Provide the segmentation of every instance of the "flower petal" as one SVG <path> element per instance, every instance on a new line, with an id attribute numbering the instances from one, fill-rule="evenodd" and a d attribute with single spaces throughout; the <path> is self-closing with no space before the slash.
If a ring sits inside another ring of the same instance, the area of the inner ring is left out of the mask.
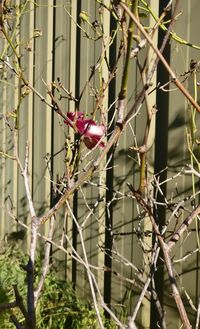
<path id="1" fill-rule="evenodd" d="M 94 121 L 91 119 L 84 119 L 84 113 L 82 112 L 76 112 L 78 113 L 73 112 L 69 112 L 68 111 L 67 116 L 72 122 L 75 122 L 75 124 L 79 133 L 79 134 L 83 136 L 83 140 L 87 148 L 91 149 L 97 145 L 99 143 L 99 147 L 104 147 L 104 143 L 99 140 L 104 136 L 106 129 L 104 125 L 99 125 Z M 68 125 L 71 125 L 65 120 L 64 122 Z"/>
<path id="2" fill-rule="evenodd" d="M 67 112 L 67 116 L 69 119 L 70 120 L 73 122 L 75 120 L 75 116 L 77 120 L 79 119 L 83 119 L 84 117 L 84 113 L 82 112 L 76 112 L 78 113 L 72 112 Z M 68 125 L 69 123 L 68 124 L 67 120 L 64 120 L 64 123 Z"/>
<path id="3" fill-rule="evenodd" d="M 98 125 L 95 123 L 96 124 L 91 124 L 88 128 L 85 134 L 92 136 L 100 137 L 101 138 L 105 133 L 105 126 L 103 125 Z"/>
<path id="4" fill-rule="evenodd" d="M 103 148 L 106 145 L 102 142 L 99 143 L 100 139 L 92 138 L 89 137 L 84 135 L 84 136 L 83 140 L 88 149 L 92 149 L 93 148 L 98 144 L 98 146 Z"/>

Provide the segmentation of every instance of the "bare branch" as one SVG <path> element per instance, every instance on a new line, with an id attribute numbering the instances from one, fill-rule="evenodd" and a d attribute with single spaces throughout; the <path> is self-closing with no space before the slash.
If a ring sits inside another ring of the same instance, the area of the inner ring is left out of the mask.
<path id="1" fill-rule="evenodd" d="M 46 242 L 45 249 L 45 251 L 43 263 L 41 271 L 41 275 L 37 288 L 34 292 L 34 302 L 36 307 L 37 303 L 37 302 L 41 293 L 42 289 L 44 285 L 46 276 L 48 272 L 50 264 L 50 258 L 51 246 L 52 246 L 50 242 Z M 53 237 L 54 227 L 55 223 L 55 219 L 53 215 L 52 218 L 50 220 L 50 225 L 49 229 L 48 238 L 47 236 L 48 241 L 51 241 Z"/>
<path id="2" fill-rule="evenodd" d="M 159 58 L 161 62 L 162 62 L 166 69 L 169 73 L 171 75 L 172 81 L 179 89 L 192 105 L 199 113 L 200 111 L 200 107 L 197 103 L 193 98 L 190 93 L 186 90 L 182 83 L 178 80 L 175 74 L 163 56 L 159 50 L 154 44 L 152 40 L 147 33 L 143 27 L 135 16 L 125 4 L 121 1 L 120 0 L 120 4 L 131 18 L 134 22 L 147 41 Z"/>
<path id="3" fill-rule="evenodd" d="M 169 249 L 171 249 L 176 243 L 180 238 L 185 231 L 187 230 L 194 218 L 198 216 L 200 213 L 200 205 L 198 205 L 186 218 L 176 231 L 174 233 L 170 239 L 167 244 Z"/>

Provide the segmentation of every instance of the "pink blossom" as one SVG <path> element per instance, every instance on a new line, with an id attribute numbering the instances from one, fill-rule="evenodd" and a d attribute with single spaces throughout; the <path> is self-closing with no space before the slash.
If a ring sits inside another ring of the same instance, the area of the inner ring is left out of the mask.
<path id="1" fill-rule="evenodd" d="M 94 121 L 90 119 L 85 119 L 84 116 L 83 112 L 79 112 L 76 114 L 73 112 L 67 112 L 67 117 L 76 124 L 76 127 L 80 135 L 83 136 L 83 140 L 87 148 L 91 149 L 95 147 L 98 142 L 100 147 L 104 147 L 104 143 L 99 141 L 101 140 L 101 139 L 104 135 L 106 130 L 104 125 L 99 125 Z M 65 120 L 64 122 L 67 124 L 70 124 Z"/>
<path id="2" fill-rule="evenodd" d="M 76 120 L 81 119 L 85 118 L 84 117 L 84 113 L 82 112 L 76 112 L 78 113 L 72 112 L 68 112 L 67 115 L 68 119 L 73 122 L 75 118 L 76 115 Z M 64 124 L 65 122 L 68 126 L 68 124 L 70 125 L 67 120 L 64 120 Z"/>

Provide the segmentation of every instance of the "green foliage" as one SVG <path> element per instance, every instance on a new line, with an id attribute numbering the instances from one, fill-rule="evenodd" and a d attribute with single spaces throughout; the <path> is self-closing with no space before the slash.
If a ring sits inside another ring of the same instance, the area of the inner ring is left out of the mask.
<path id="1" fill-rule="evenodd" d="M 74 290 L 71 285 L 65 281 L 57 279 L 57 273 L 52 269 L 45 281 L 44 291 L 39 301 L 37 308 L 37 327 L 43 329 L 43 328 L 47 329 L 50 328 L 55 329 L 59 328 L 78 329 L 92 329 L 99 328 L 98 323 L 97 317 L 95 311 L 90 304 L 82 301 L 78 298 Z M 109 329 L 113 329 L 117 327 L 110 321 L 105 321 L 105 327 Z"/>
<path id="2" fill-rule="evenodd" d="M 88 306 L 83 304 L 76 296 L 75 292 L 69 284 L 64 281 L 57 279 L 55 273 L 51 272 L 46 279 L 45 284 L 44 291 L 40 299 L 37 309 L 38 328 L 71 328 L 75 329 L 82 328 L 97 328 L 97 321 L 95 311 Z"/>
<path id="3" fill-rule="evenodd" d="M 18 244 L 18 249 L 14 243 L 7 245 L 3 252 L 0 256 L 0 303 L 5 303 L 9 302 L 14 301 L 14 294 L 13 285 L 17 285 L 19 292 L 25 301 L 26 292 L 25 275 L 24 270 L 19 265 L 27 262 L 27 258 L 22 252 Z M 10 321 L 10 316 L 12 312 L 17 318 L 23 320 L 23 316 L 17 307 L 15 309 L 7 311 L 0 315 L 0 328 L 7 329 L 14 328 L 13 324 Z"/>
<path id="4" fill-rule="evenodd" d="M 78 298 L 74 290 L 70 284 L 63 280 L 58 279 L 58 274 L 54 268 L 52 267 L 46 278 L 44 288 L 38 303 L 36 311 L 37 323 L 37 329 L 58 329 L 66 328 L 71 329 L 93 329 L 98 328 L 98 321 L 95 311 L 89 303 L 83 302 Z M 26 264 L 27 259 L 22 252 L 22 246 L 17 244 L 5 249 L 4 253 L 0 255 L 0 303 L 10 302 L 14 300 L 13 284 L 17 284 L 18 290 L 26 303 L 26 293 L 27 289 L 26 284 L 26 272 L 21 268 L 21 264 Z M 12 312 L 18 319 L 23 322 L 23 317 L 19 309 L 17 307 L 0 314 L 0 329 L 11 329 L 15 328 L 9 319 Z M 118 328 L 111 321 L 105 320 L 104 322 L 106 328 L 111 329 Z M 41 261 L 37 260 L 36 273 L 40 274 Z M 36 276 L 36 283 L 38 279 Z"/>

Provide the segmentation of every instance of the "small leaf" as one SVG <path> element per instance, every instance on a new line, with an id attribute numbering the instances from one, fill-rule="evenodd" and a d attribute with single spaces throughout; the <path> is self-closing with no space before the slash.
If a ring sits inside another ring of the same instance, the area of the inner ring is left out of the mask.
<path id="1" fill-rule="evenodd" d="M 88 22 L 89 20 L 89 16 L 87 12 L 83 11 L 81 11 L 79 15 L 80 19 L 84 22 Z"/>

